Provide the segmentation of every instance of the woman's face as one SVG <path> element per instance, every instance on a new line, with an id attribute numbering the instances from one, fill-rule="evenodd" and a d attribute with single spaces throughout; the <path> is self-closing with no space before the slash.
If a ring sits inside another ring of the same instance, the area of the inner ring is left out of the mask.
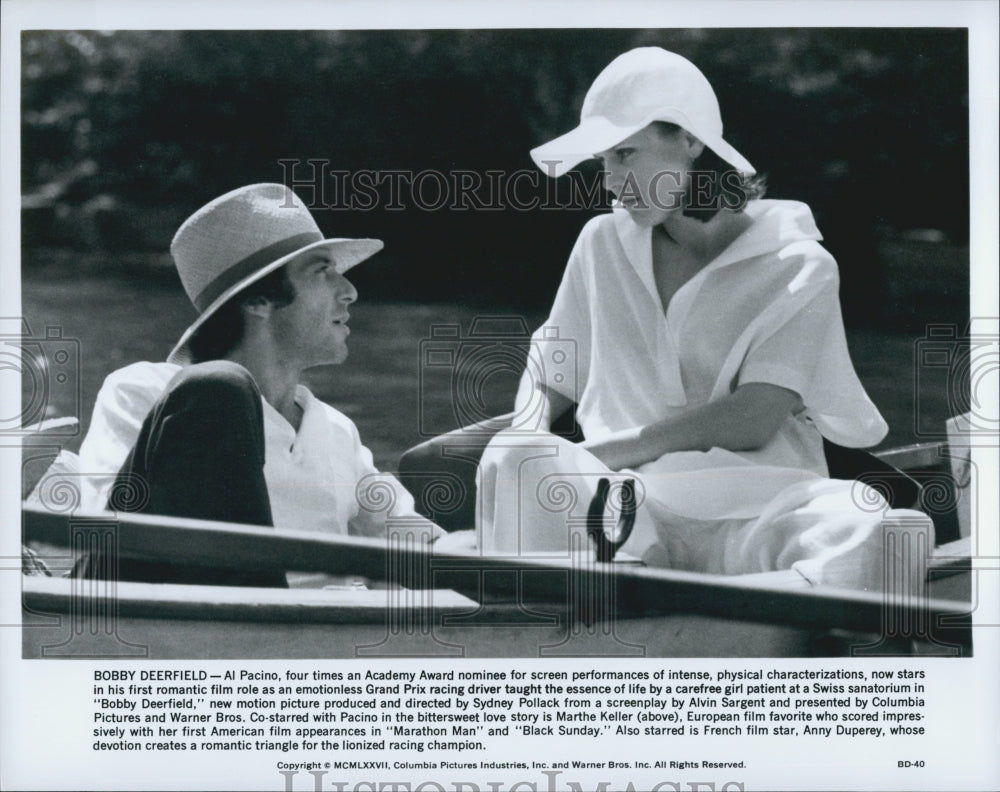
<path id="1" fill-rule="evenodd" d="M 632 220 L 642 226 L 653 226 L 663 222 L 670 214 L 683 208 L 692 164 L 703 148 L 703 144 L 684 130 L 671 132 L 654 123 L 649 125 L 612 147 L 595 155 L 602 163 L 605 174 L 605 188 L 615 195 L 615 205 L 628 211 Z"/>

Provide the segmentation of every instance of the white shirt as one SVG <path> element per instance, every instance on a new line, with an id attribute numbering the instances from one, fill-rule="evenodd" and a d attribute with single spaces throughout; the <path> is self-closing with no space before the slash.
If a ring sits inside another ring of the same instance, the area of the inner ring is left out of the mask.
<path id="1" fill-rule="evenodd" d="M 412 497 L 394 476 L 378 472 L 371 453 L 361 442 L 357 428 L 347 416 L 319 400 L 304 386 L 298 385 L 295 400 L 304 414 L 298 431 L 263 398 L 265 445 L 265 476 L 275 527 L 335 534 L 384 536 L 387 518 L 394 518 L 394 529 L 426 531 L 429 524 L 416 514 Z M 136 442 L 143 420 L 181 367 L 168 363 L 139 362 L 115 371 L 107 377 L 97 397 L 90 427 L 80 450 L 80 470 L 85 473 L 81 506 L 87 510 L 104 510 L 113 479 Z"/>
<path id="2" fill-rule="evenodd" d="M 651 229 L 637 226 L 623 210 L 594 218 L 581 230 L 548 319 L 534 337 L 533 354 L 548 386 L 579 402 L 578 419 L 588 439 L 598 439 L 616 431 L 647 425 L 725 396 L 742 383 L 767 382 L 799 393 L 805 409 L 788 420 L 769 447 L 743 456 L 756 463 L 801 467 L 825 474 L 819 435 L 849 447 L 873 446 L 887 434 L 887 426 L 865 392 L 850 361 L 839 305 L 839 277 L 834 259 L 817 243 L 821 238 L 807 205 L 790 201 L 753 200 L 745 210 L 755 223 L 677 291 L 666 310 L 662 305 L 652 273 Z M 554 332 L 575 347 L 577 376 L 551 362 Z"/>
<path id="3" fill-rule="evenodd" d="M 547 321 L 534 336 L 527 370 L 551 388 L 578 402 L 578 419 L 588 440 L 653 423 L 726 396 L 742 383 L 765 381 L 799 393 L 804 408 L 788 418 L 767 446 L 747 453 L 723 450 L 671 452 L 623 474 L 635 480 L 638 505 L 635 529 L 624 550 L 654 565 L 721 574 L 737 574 L 795 568 L 810 582 L 878 589 L 884 563 L 882 526 L 887 506 L 878 494 L 854 482 L 828 480 L 821 438 L 854 448 L 876 444 L 888 428 L 865 392 L 850 362 L 839 306 L 837 265 L 818 243 L 820 236 L 808 207 L 795 201 L 752 201 L 745 211 L 755 222 L 675 293 L 665 311 L 653 278 L 651 229 L 640 227 L 623 211 L 594 218 L 580 233 Z M 495 437 L 485 451 L 480 469 L 477 509 L 483 547 L 495 553 L 562 553 L 589 540 L 580 534 L 599 479 L 622 479 L 584 448 L 546 434 L 533 433 L 530 415 Z M 931 537 L 930 520 L 915 511 L 905 515 Z"/>

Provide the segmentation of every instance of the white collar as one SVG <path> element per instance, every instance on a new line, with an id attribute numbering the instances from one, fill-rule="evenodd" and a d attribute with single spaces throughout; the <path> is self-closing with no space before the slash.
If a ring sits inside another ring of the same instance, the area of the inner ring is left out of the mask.
<path id="1" fill-rule="evenodd" d="M 706 273 L 740 261 L 780 250 L 793 242 L 809 240 L 820 241 L 822 237 L 815 224 L 811 210 L 805 203 L 793 201 L 759 199 L 751 201 L 744 211 L 754 222 L 739 235 L 718 255 L 699 272 Z M 616 209 L 613 213 L 615 229 L 629 261 L 648 290 L 658 303 L 659 299 L 652 270 L 651 227 L 642 227 L 632 221 L 626 210 Z"/>
<path id="2" fill-rule="evenodd" d="M 295 442 L 297 435 L 295 428 L 275 407 L 262 397 L 263 408 L 266 416 L 273 427 L 286 437 L 290 446 Z M 304 429 L 311 413 L 315 412 L 317 400 L 308 388 L 302 384 L 298 384 L 295 391 L 294 403 L 301 409 L 302 413 L 298 434 Z"/>

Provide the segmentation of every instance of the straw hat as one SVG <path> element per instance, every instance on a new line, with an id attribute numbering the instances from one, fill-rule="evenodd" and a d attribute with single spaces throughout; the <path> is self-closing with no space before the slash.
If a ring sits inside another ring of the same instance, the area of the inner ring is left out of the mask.
<path id="1" fill-rule="evenodd" d="M 201 315 L 184 333 L 168 357 L 168 362 L 184 364 L 190 361 L 188 342 L 197 329 L 224 304 L 248 286 L 284 265 L 295 256 L 313 248 L 324 247 L 331 249 L 336 270 L 342 273 L 381 250 L 384 242 L 373 239 L 324 238 L 308 209 L 289 187 L 275 183 L 264 183 L 241 187 L 211 201 L 188 218 L 174 236 L 170 250 L 186 293 Z"/>
<path id="2" fill-rule="evenodd" d="M 741 154 L 722 138 L 723 127 L 718 102 L 711 85 L 699 69 L 680 55 L 655 47 L 635 48 L 617 57 L 598 76 L 586 94 L 579 124 L 575 129 L 530 151 L 539 169 L 558 177 L 595 153 L 608 149 L 655 121 L 671 122 L 688 131 L 736 169 L 751 175 L 756 170 Z"/>

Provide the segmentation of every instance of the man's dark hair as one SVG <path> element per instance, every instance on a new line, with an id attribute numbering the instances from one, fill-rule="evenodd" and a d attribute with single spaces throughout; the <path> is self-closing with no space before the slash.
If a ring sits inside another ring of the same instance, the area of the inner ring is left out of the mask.
<path id="1" fill-rule="evenodd" d="M 246 287 L 219 308 L 192 336 L 188 342 L 192 362 L 196 363 L 225 358 L 243 338 L 244 326 L 243 306 L 257 299 L 264 298 L 280 309 L 294 301 L 296 295 L 294 287 L 288 277 L 287 267 L 283 266 Z"/>
<path id="2" fill-rule="evenodd" d="M 737 170 L 706 145 L 691 167 L 692 176 L 685 199 L 682 215 L 706 222 L 716 215 L 721 209 L 740 210 L 751 200 L 762 197 L 766 190 L 766 176 L 760 174 L 746 175 Z M 664 137 L 675 136 L 685 130 L 681 127 L 670 122 L 655 121 L 655 125 Z"/>

